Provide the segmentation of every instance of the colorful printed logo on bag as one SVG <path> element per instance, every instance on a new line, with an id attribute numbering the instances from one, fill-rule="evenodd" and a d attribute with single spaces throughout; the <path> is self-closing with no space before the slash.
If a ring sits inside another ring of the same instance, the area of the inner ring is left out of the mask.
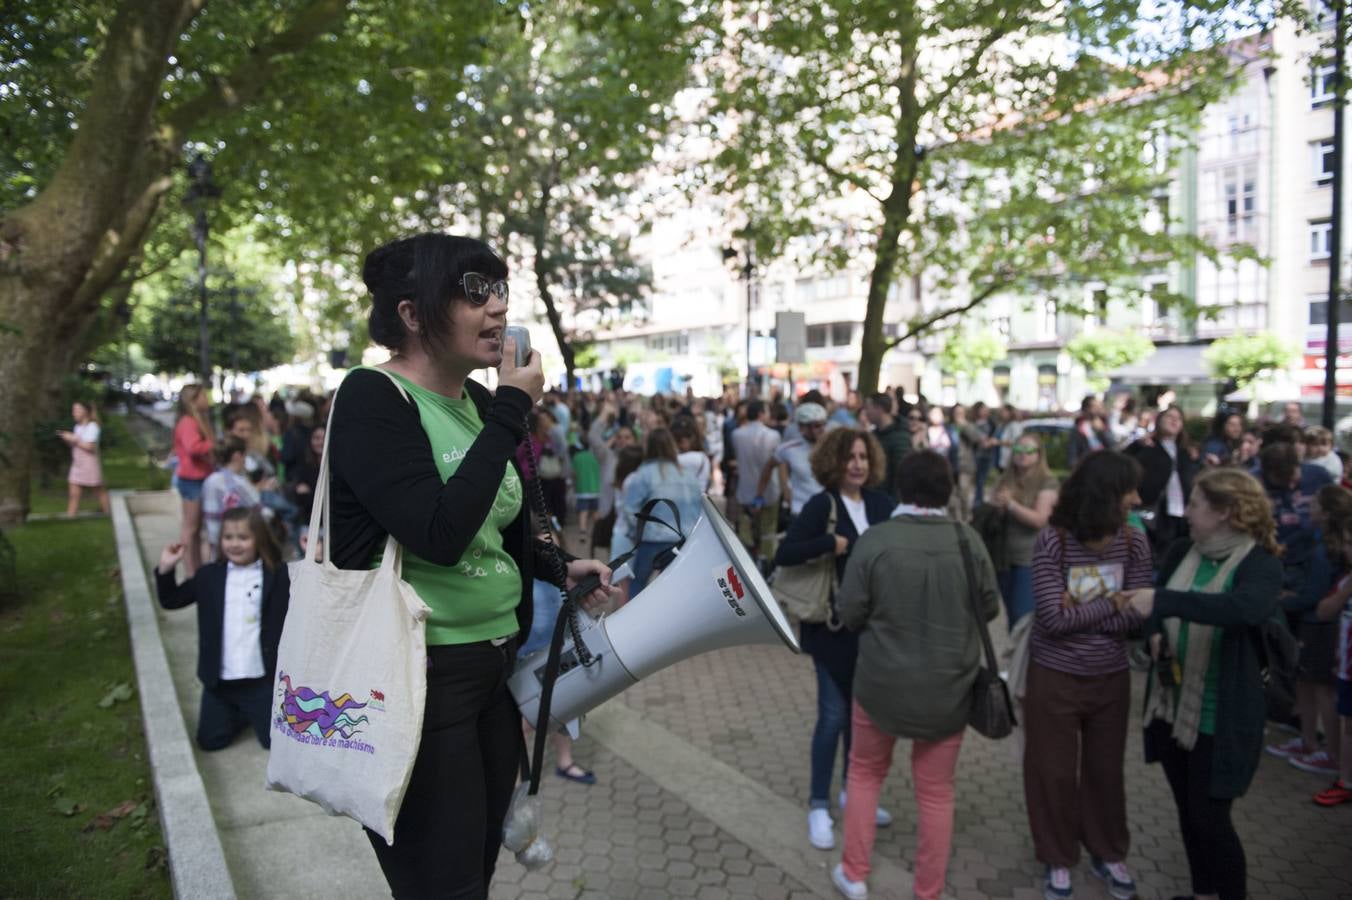
<path id="1" fill-rule="evenodd" d="M 329 691 L 317 692 L 307 686 L 293 687 L 290 676 L 283 672 L 278 677 L 279 712 L 274 723 L 275 729 L 300 742 L 375 753 L 374 746 L 355 738 L 370 721 L 369 716 L 357 712 L 370 706 L 375 709 L 383 709 L 383 704 L 359 703 L 348 693 L 332 699 Z"/>

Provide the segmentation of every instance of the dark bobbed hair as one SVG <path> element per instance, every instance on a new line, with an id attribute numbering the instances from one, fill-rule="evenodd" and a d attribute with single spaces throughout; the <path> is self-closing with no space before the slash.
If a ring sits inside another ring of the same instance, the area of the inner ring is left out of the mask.
<path id="1" fill-rule="evenodd" d="M 896 489 L 901 502 L 919 507 L 943 509 L 948 505 L 953 489 L 953 474 L 948 461 L 941 453 L 926 449 L 909 453 L 899 462 L 896 472 Z"/>
<path id="2" fill-rule="evenodd" d="M 224 523 L 240 521 L 246 522 L 254 538 L 257 552 L 267 570 L 274 571 L 282 564 L 282 550 L 275 536 L 271 530 L 258 507 L 235 507 L 225 511 L 222 515 L 222 535 L 224 535 Z"/>
<path id="3" fill-rule="evenodd" d="M 1262 447 L 1258 456 L 1262 478 L 1268 487 L 1285 491 L 1291 486 L 1300 470 L 1300 460 L 1293 443 L 1284 442 L 1269 443 L 1265 435 Z"/>
<path id="4" fill-rule="evenodd" d="M 1062 485 L 1058 499 L 1050 518 L 1050 525 L 1068 531 L 1078 542 L 1084 543 L 1115 535 L 1126 526 L 1126 514 L 1122 502 L 1127 495 L 1138 488 L 1142 473 L 1141 465 L 1134 459 L 1112 450 L 1103 450 L 1088 455 L 1082 459 Z"/>
<path id="5" fill-rule="evenodd" d="M 372 340 L 392 350 L 402 350 L 409 335 L 398 313 L 399 302 L 410 300 L 423 327 L 419 337 L 425 348 L 435 351 L 449 334 L 448 312 L 451 300 L 465 297 L 461 277 L 468 272 L 478 272 L 492 279 L 505 279 L 508 273 L 507 264 L 486 244 L 474 238 L 436 233 L 424 233 L 386 243 L 370 252 L 365 259 L 361 277 L 373 298 L 367 326 Z"/>
<path id="6" fill-rule="evenodd" d="M 825 490 L 837 490 L 841 484 L 855 441 L 864 440 L 869 462 L 869 475 L 866 486 L 875 486 L 884 479 L 886 471 L 886 457 L 881 445 L 871 433 L 859 428 L 842 427 L 829 431 L 818 439 L 810 454 L 809 463 L 813 476 Z"/>

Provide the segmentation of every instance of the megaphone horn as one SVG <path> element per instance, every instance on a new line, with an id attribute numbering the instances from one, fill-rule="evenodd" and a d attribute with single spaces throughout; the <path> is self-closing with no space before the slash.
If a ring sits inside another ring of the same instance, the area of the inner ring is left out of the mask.
<path id="1" fill-rule="evenodd" d="M 666 569 L 654 577 L 640 594 L 614 614 L 594 619 L 580 617 L 578 633 L 565 638 L 549 710 L 551 726 L 558 727 L 586 713 L 646 677 L 685 658 L 718 649 L 746 644 L 782 643 L 797 654 L 800 646 L 763 576 L 724 517 L 706 495 L 703 499 L 703 514 Z M 536 722 L 548 651 L 540 651 L 520 661 L 508 685 L 526 720 Z M 594 657 L 590 666 L 580 664 L 579 655 Z M 579 654 L 573 640 L 580 639 L 585 653 Z"/>

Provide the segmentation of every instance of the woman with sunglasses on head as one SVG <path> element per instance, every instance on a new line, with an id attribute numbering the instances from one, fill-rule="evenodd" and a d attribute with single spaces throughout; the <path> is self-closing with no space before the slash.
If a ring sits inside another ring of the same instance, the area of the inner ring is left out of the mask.
<path id="1" fill-rule="evenodd" d="M 1010 449 L 1010 464 L 998 481 L 988 504 L 1005 512 L 1004 551 L 1006 567 L 998 571 L 999 586 L 1007 617 L 1007 626 L 1011 631 L 1019 620 L 1034 611 L 1034 599 L 1032 577 L 1033 548 L 1039 533 L 1048 524 L 1058 496 L 1058 483 L 1047 465 L 1040 438 L 1034 433 L 1026 433 L 1019 436 Z"/>
<path id="2" fill-rule="evenodd" d="M 596 573 L 605 584 L 587 599 L 599 601 L 609 595 L 609 570 L 601 562 L 572 560 L 537 540 L 514 451 L 525 434 L 526 416 L 544 392 L 539 353 L 517 367 L 513 340 L 504 340 L 508 296 L 506 264 L 488 246 L 474 239 L 430 233 L 388 243 L 367 255 L 362 276 L 373 298 L 368 327 L 373 340 L 393 353 L 379 368 L 358 367 L 348 374 L 336 394 L 330 425 L 332 527 L 325 548 L 340 569 L 374 569 L 388 534 L 403 546 L 402 576 L 432 610 L 426 622 L 427 696 L 419 750 L 391 844 L 367 831 L 394 898 L 485 898 L 498 856 L 504 820 L 523 751 L 519 712 L 506 687 L 520 640 L 531 631 L 533 577 L 572 584 Z M 500 368 L 496 394 L 470 378 L 472 371 L 492 366 Z"/>

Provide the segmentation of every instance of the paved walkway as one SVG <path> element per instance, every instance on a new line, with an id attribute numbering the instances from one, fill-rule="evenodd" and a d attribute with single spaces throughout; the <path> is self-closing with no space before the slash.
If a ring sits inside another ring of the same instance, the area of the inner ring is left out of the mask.
<path id="1" fill-rule="evenodd" d="M 775 646 L 725 650 L 684 661 L 633 688 L 589 716 L 575 751 L 578 761 L 597 772 L 599 783 L 589 788 L 546 775 L 542 793 L 558 860 L 544 872 L 527 873 L 504 853 L 492 893 L 495 900 L 553 898 L 805 898 L 834 896 L 827 874 L 839 853 L 813 850 L 806 841 L 807 751 L 814 714 L 814 681 L 810 661 Z M 266 755 L 249 736 L 217 754 L 195 753 L 239 898 L 381 897 L 389 895 L 361 830 L 348 820 L 327 817 L 312 804 L 262 789 Z M 1236 805 L 1236 819 L 1248 853 L 1252 897 L 1315 900 L 1352 896 L 1352 871 L 1346 866 L 1352 841 L 1352 807 L 1321 811 L 1308 800 L 1321 781 L 1266 757 L 1250 794 Z M 968 732 L 959 764 L 956 829 L 948 887 L 953 897 L 1038 899 L 1041 870 L 1031 855 L 1019 770 L 1008 743 L 992 743 Z M 1159 768 L 1144 766 L 1134 737 L 1126 761 L 1132 858 L 1142 898 L 1171 897 L 1187 889 L 1186 868 L 1171 799 Z M 882 798 L 897 822 L 879 833 L 871 897 L 909 897 L 915 829 L 905 742 Z M 196 726 L 195 616 L 190 610 L 157 613 L 177 694 L 190 735 Z M 167 492 L 159 502 L 144 494 L 134 519 L 144 558 L 153 562 L 163 544 L 176 534 L 176 502 Z M 1079 897 L 1104 898 L 1107 894 L 1082 865 L 1074 874 Z"/>

